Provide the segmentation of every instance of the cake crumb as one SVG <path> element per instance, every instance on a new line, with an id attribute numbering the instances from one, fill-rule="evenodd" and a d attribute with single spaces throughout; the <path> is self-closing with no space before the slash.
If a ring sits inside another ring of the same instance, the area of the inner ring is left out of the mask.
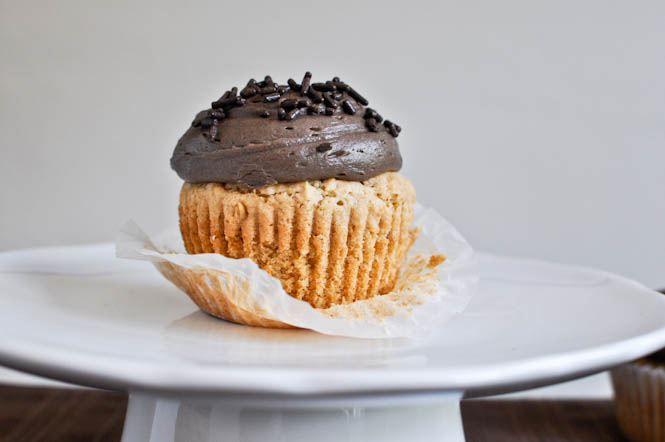
<path id="1" fill-rule="evenodd" d="M 433 268 L 444 262 L 447 259 L 445 255 L 441 254 L 436 254 L 438 255 L 432 255 L 430 258 L 427 266 L 430 268 Z"/>

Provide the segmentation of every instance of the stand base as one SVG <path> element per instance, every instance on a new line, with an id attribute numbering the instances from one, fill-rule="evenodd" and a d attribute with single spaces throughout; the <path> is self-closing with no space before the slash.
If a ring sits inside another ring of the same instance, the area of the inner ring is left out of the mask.
<path id="1" fill-rule="evenodd" d="M 123 433 L 122 442 L 344 442 L 398 442 L 411 441 L 426 442 L 443 441 L 460 442 L 465 441 L 459 406 L 460 393 L 422 395 L 342 398 L 332 399 L 248 402 L 240 399 L 176 399 L 131 393 Z"/>

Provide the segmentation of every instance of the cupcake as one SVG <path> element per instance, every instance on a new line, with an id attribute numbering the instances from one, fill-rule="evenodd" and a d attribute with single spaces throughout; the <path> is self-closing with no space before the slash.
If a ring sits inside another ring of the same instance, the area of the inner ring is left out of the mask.
<path id="1" fill-rule="evenodd" d="M 660 442 L 665 442 L 665 349 L 639 360 L 613 369 L 611 373 L 615 395 L 617 418 L 621 429 L 628 439 L 635 442 L 647 441 Z"/>
<path id="2" fill-rule="evenodd" d="M 234 87 L 212 103 L 211 108 L 200 112 L 177 144 L 170 165 L 184 181 L 180 194 L 179 215 L 182 237 L 188 254 L 215 253 L 231 258 L 248 258 L 280 281 L 287 294 L 320 309 L 370 298 L 391 292 L 407 253 L 417 234 L 411 227 L 415 194 L 412 184 L 398 172 L 402 164 L 397 141 L 401 128 L 368 106 L 368 101 L 353 88 L 336 77 L 326 82 L 314 82 L 308 71 L 299 83 L 290 78 L 285 85 L 276 84 L 268 75 L 262 82 L 251 79 L 241 91 Z M 214 305 L 222 302 L 218 293 L 215 300 L 180 285 L 203 310 L 226 319 L 244 322 Z"/>

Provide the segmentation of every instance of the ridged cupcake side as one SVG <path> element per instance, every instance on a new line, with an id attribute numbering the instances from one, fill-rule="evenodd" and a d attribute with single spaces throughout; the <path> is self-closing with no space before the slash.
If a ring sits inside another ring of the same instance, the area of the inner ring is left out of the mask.
<path id="1" fill-rule="evenodd" d="M 181 233 L 188 253 L 218 253 L 231 258 L 250 258 L 271 275 L 280 279 L 287 294 L 310 303 L 314 308 L 323 308 L 369 298 L 392 291 L 407 251 L 418 233 L 411 229 L 415 192 L 410 182 L 398 173 L 387 172 L 363 182 L 331 179 L 272 185 L 250 190 L 218 183 L 196 184 L 185 183 L 181 190 L 179 211 Z"/>

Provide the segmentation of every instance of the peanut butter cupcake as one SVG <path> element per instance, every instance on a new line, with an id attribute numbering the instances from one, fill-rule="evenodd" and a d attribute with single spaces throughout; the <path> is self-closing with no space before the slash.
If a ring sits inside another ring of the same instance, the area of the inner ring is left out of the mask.
<path id="1" fill-rule="evenodd" d="M 262 269 L 280 280 L 284 289 L 290 296 L 307 302 L 317 309 L 371 298 L 392 291 L 407 251 L 418 233 L 411 229 L 415 192 L 411 183 L 397 172 L 402 164 L 397 141 L 401 128 L 368 107 L 368 101 L 354 89 L 337 77 L 325 82 L 314 82 L 308 71 L 299 83 L 290 78 L 285 85 L 276 84 L 269 75 L 262 81 L 250 80 L 240 92 L 235 87 L 228 91 L 208 109 L 199 113 L 178 143 L 171 159 L 171 166 L 185 182 L 181 188 L 179 212 L 181 234 L 188 254 L 215 253 L 231 258 L 250 258 Z M 230 320 L 235 318 L 210 306 L 211 299 L 202 299 L 186 290 L 203 310 Z"/>

